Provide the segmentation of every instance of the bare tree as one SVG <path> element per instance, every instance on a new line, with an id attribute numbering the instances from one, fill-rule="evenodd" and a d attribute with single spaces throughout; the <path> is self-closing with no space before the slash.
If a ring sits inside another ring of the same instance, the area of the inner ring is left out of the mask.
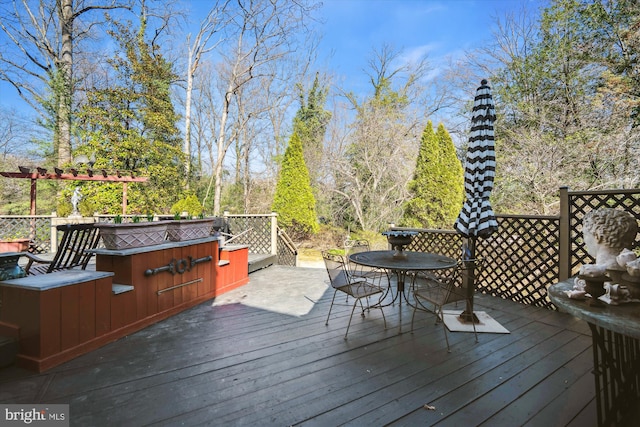
<path id="1" fill-rule="evenodd" d="M 558 187 L 565 185 L 575 189 L 609 188 L 634 184 L 637 180 L 637 146 L 633 144 L 635 135 L 629 124 L 630 109 L 623 103 L 616 102 L 616 97 L 598 87 L 604 76 L 603 68 L 589 59 L 589 44 L 585 42 L 583 16 L 577 11 L 575 2 L 554 2 L 551 7 L 543 9 L 539 20 L 524 8 L 519 14 L 511 14 L 498 21 L 494 42 L 488 45 L 475 60 L 477 66 L 483 61 L 495 71 L 489 77 L 493 87 L 498 119 L 496 124 L 497 156 L 496 186 L 493 197 L 495 209 L 506 213 L 527 211 L 531 213 L 552 214 L 558 211 L 557 196 Z"/>
<path id="2" fill-rule="evenodd" d="M 369 64 L 373 94 L 361 101 L 353 94 L 347 94 L 347 98 L 357 115 L 347 128 L 337 129 L 332 125 L 329 130 L 330 142 L 327 153 L 332 172 L 332 191 L 338 196 L 333 200 L 337 210 L 344 212 L 343 218 L 353 218 L 353 225 L 365 230 L 378 231 L 390 222 L 397 222 L 402 214 L 402 203 L 408 199 L 407 184 L 411 178 L 420 137 L 425 121 L 425 104 L 428 98 L 424 96 L 425 88 L 423 80 L 428 70 L 425 57 L 416 62 L 402 62 L 402 54 L 387 45 L 374 52 Z M 334 117 L 349 116 L 344 112 L 335 112 Z"/>
<path id="3" fill-rule="evenodd" d="M 54 131 L 54 152 L 57 156 L 57 165 L 62 165 L 71 161 L 71 136 L 72 102 L 74 90 L 73 72 L 74 66 L 74 50 L 78 43 L 82 41 L 97 22 L 84 26 L 80 22 L 81 17 L 91 11 L 112 9 L 129 7 L 128 1 L 124 3 L 117 0 L 112 0 L 106 4 L 89 4 L 85 1 L 61 0 L 13 0 L 2 5 L 0 27 L 9 40 L 0 54 L 0 79 L 9 82 L 26 102 L 47 119 L 47 103 L 52 112 Z M 53 95 L 53 100 L 47 100 L 44 94 L 49 92 Z"/>
<path id="4" fill-rule="evenodd" d="M 11 109 L 0 108 L 0 160 L 4 161 L 8 158 L 14 156 L 25 156 L 30 146 L 30 139 L 35 136 L 32 128 L 16 110 Z M 21 166 L 30 166 L 26 164 Z"/>
<path id="5" fill-rule="evenodd" d="M 230 115 L 237 111 L 237 97 L 239 90 L 254 80 L 269 76 L 274 71 L 268 65 L 282 60 L 295 53 L 300 30 L 304 28 L 305 20 L 311 9 L 303 2 L 293 2 L 285 0 L 256 0 L 250 1 L 238 0 L 235 8 L 228 8 L 229 17 L 225 26 L 226 39 L 232 42 L 223 50 L 219 52 L 221 59 L 218 76 L 221 84 L 220 106 L 217 110 L 219 117 L 216 141 L 216 155 L 213 167 L 213 173 L 209 188 L 214 187 L 213 210 L 216 215 L 220 213 L 220 208 L 224 162 L 228 150 L 237 137 L 240 129 L 238 122 L 234 122 Z M 209 196 L 209 189 L 204 200 Z"/>
<path id="6" fill-rule="evenodd" d="M 205 18 L 200 24 L 199 30 L 194 39 L 193 44 L 190 44 L 190 34 L 186 37 L 189 44 L 188 54 L 186 96 L 185 107 L 185 132 L 184 151 L 186 159 L 185 169 L 187 180 L 186 182 L 188 187 L 191 171 L 191 115 L 193 84 L 194 77 L 200 65 L 201 61 L 203 55 L 215 49 L 223 40 L 218 38 L 214 43 L 211 43 L 211 39 L 216 33 L 220 32 L 224 24 L 220 21 L 230 1 L 226 1 L 216 1 Z"/>

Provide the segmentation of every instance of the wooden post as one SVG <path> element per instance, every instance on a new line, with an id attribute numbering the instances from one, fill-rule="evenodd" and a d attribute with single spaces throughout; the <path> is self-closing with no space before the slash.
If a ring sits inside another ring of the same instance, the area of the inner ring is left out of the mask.
<path id="1" fill-rule="evenodd" d="M 568 187 L 564 186 L 560 188 L 560 206 L 559 229 L 559 270 L 558 268 L 559 275 L 558 280 L 561 281 L 567 280 L 571 275 L 571 254 L 570 223 L 570 215 L 571 215 L 569 202 Z"/>
<path id="2" fill-rule="evenodd" d="M 52 212 L 52 215 L 50 223 L 50 253 L 57 253 L 58 244 L 57 227 L 58 223 L 58 217 L 56 212 Z"/>
<path id="3" fill-rule="evenodd" d="M 273 212 L 271 214 L 271 254 L 273 255 L 278 255 L 277 248 L 277 213 Z"/>
<path id="4" fill-rule="evenodd" d="M 468 255 L 469 259 L 465 261 L 466 249 L 462 259 L 463 267 L 462 272 L 464 284 L 466 286 L 467 296 L 465 310 L 459 316 L 461 321 L 469 323 L 480 323 L 478 318 L 474 311 L 474 304 L 473 297 L 475 290 L 475 273 L 476 251 L 476 242 L 477 236 L 470 236 L 467 240 Z"/>
<path id="5" fill-rule="evenodd" d="M 36 213 L 36 200 L 37 184 L 37 180 L 33 178 L 31 178 L 30 189 L 30 215 L 35 217 Z"/>

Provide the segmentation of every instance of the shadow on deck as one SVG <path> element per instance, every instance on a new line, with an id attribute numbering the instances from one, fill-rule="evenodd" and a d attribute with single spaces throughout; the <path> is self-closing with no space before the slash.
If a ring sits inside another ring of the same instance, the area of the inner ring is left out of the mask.
<path id="1" fill-rule="evenodd" d="M 265 425 L 284 426 L 383 425 L 590 426 L 595 425 L 596 415 L 590 331 L 585 323 L 567 315 L 483 295 L 476 297 L 476 310 L 486 312 L 508 329 L 510 334 L 480 334 L 478 344 L 470 333 L 449 333 L 452 352 L 447 353 L 443 330 L 427 312 L 416 315 L 416 332 L 397 335 L 398 305 L 384 308 L 389 328 L 384 331 L 380 311 L 374 310 L 365 319 L 355 316 L 347 341 L 342 338 L 349 314 L 348 307 L 335 307 L 328 326 L 324 324 L 332 294 L 324 269 L 274 266 L 252 273 L 249 284 L 200 305 L 41 374 L 11 367 L 0 370 L 0 400 L 4 403 L 70 403 L 71 425 Z M 409 329 L 411 309 L 403 307 L 405 330 Z"/>

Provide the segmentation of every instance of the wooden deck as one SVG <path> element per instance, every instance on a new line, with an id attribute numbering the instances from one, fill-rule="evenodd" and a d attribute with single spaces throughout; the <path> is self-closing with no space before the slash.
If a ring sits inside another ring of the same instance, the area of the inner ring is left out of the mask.
<path id="1" fill-rule="evenodd" d="M 567 315 L 486 296 L 476 297 L 476 311 L 485 311 L 509 330 L 509 334 L 479 334 L 479 344 L 470 333 L 449 333 L 452 352 L 447 354 L 442 325 L 434 326 L 432 315 L 418 313 L 416 333 L 397 334 L 398 306 L 384 308 L 389 328 L 384 330 L 380 312 L 375 310 L 363 320 L 356 313 L 347 341 L 343 337 L 349 313 L 346 307 L 335 308 L 328 326 L 324 323 L 332 293 L 326 286 L 326 270 L 275 266 L 252 273 L 250 283 L 218 298 L 213 307 L 210 301 L 41 374 L 12 367 L 0 369 L 0 402 L 5 403 L 70 403 L 71 426 L 203 425 L 318 426 L 352 425 L 373 426 L 389 425 L 496 426 L 593 426 L 596 415 L 590 331 L 585 323 Z M 412 310 L 405 308 L 402 318 L 408 332 Z"/>

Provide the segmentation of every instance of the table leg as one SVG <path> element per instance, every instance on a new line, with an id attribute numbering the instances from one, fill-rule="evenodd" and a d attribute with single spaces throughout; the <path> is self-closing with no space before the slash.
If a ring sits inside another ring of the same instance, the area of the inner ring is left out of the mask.
<path id="1" fill-rule="evenodd" d="M 399 297 L 399 334 L 402 334 L 402 309 L 403 301 L 402 303 L 403 295 L 406 301 L 406 297 L 404 294 L 404 288 L 406 275 L 406 271 L 396 271 L 397 279 L 397 290 Z"/>
<path id="2" fill-rule="evenodd" d="M 392 270 L 392 274 L 395 274 L 397 279 L 396 291 L 394 294 L 390 283 L 390 290 L 392 293 L 392 298 L 391 302 L 385 304 L 379 303 L 371 307 L 386 307 L 394 304 L 397 300 L 399 303 L 399 334 L 403 333 L 402 332 L 402 309 L 403 297 L 405 302 L 409 303 L 407 298 L 404 294 L 405 286 L 406 275 L 407 275 L 406 271 Z"/>
<path id="3" fill-rule="evenodd" d="M 603 328 L 588 322 L 592 334 L 595 384 L 598 422 L 598 426 L 621 425 L 631 425 L 631 420 L 636 419 L 640 411 L 637 405 L 640 393 L 640 341 Z"/>

